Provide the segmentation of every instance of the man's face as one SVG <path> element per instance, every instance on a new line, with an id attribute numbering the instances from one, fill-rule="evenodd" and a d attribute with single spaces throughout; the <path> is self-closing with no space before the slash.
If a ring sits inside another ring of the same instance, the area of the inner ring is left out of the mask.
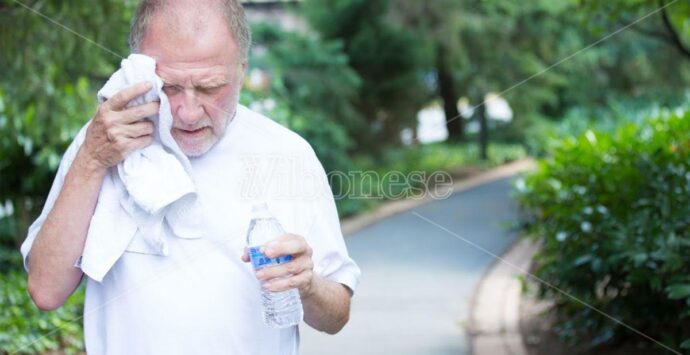
<path id="1" fill-rule="evenodd" d="M 161 14 L 155 15 L 142 42 L 140 50 L 143 54 L 153 57 L 157 62 L 157 73 L 164 82 L 164 91 L 169 99 L 173 117 L 172 135 L 184 153 L 190 157 L 196 157 L 204 154 L 224 135 L 228 122 L 235 113 L 246 65 L 223 17 L 217 11 L 204 14 L 197 9 L 176 9 L 173 4 L 170 9 L 162 10 Z"/>

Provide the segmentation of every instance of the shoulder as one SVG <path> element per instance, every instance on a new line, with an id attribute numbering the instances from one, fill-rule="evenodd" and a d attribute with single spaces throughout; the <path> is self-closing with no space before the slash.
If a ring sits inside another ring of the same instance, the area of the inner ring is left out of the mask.
<path id="1" fill-rule="evenodd" d="M 299 156 L 305 158 L 315 157 L 314 151 L 309 143 L 301 136 L 288 128 L 273 120 L 265 116 L 242 105 L 238 105 L 238 117 L 241 117 L 245 130 L 246 138 L 250 139 L 253 147 L 265 153 L 286 154 Z"/>

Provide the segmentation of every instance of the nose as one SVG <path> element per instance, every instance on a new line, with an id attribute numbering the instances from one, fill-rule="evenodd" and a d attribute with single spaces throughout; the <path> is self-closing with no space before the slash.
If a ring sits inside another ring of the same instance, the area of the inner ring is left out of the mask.
<path id="1" fill-rule="evenodd" d="M 176 102 L 170 102 L 176 117 L 184 126 L 180 128 L 193 128 L 204 116 L 204 111 L 202 103 L 197 96 L 194 90 L 186 89 L 176 94 L 174 100 Z"/>

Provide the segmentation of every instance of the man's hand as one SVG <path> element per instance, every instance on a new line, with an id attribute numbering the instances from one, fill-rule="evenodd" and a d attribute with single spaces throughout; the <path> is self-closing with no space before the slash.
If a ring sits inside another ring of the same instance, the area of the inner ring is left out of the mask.
<path id="1" fill-rule="evenodd" d="M 262 268 L 257 273 L 257 278 L 262 281 L 269 280 L 263 286 L 270 291 L 281 291 L 298 287 L 304 311 L 304 321 L 313 328 L 333 335 L 342 329 L 349 319 L 351 291 L 345 285 L 316 276 L 313 271 L 312 249 L 301 235 L 286 234 L 262 246 L 262 251 L 265 256 L 275 258 L 280 256 L 291 255 L 294 259 L 284 264 Z M 246 247 L 241 259 L 246 262 L 250 261 Z"/>
<path id="2" fill-rule="evenodd" d="M 108 168 L 119 163 L 132 151 L 149 145 L 152 140 L 153 124 L 142 119 L 158 113 L 159 103 L 153 102 L 125 109 L 129 101 L 145 93 L 152 88 L 150 83 L 141 83 L 124 89 L 100 105 L 87 130 L 85 139 L 62 182 L 59 173 L 56 179 L 64 184 L 31 249 L 29 263 L 28 291 L 39 309 L 52 310 L 60 307 L 79 284 L 84 273 L 72 265 L 82 253 L 90 221 L 94 212 L 104 177 Z"/>
<path id="3" fill-rule="evenodd" d="M 143 82 L 126 88 L 116 94 L 106 101 L 100 104 L 92 121 L 88 128 L 82 149 L 92 166 L 104 170 L 121 162 L 132 151 L 146 147 L 152 142 L 154 127 L 153 123 L 143 119 L 156 114 L 159 109 L 159 102 L 152 102 L 128 108 L 125 106 L 133 99 L 144 94 L 151 89 L 151 83 Z"/>
<path id="4" fill-rule="evenodd" d="M 262 251 L 264 255 L 270 258 L 276 258 L 280 256 L 292 255 L 292 260 L 284 264 L 266 267 L 259 270 L 256 275 L 260 281 L 267 281 L 263 286 L 270 291 L 282 291 L 294 288 L 298 289 L 302 298 L 309 296 L 314 282 L 313 264 L 312 257 L 312 250 L 303 237 L 295 234 L 286 234 L 262 246 Z M 246 247 L 241 259 L 246 262 L 250 262 Z"/>

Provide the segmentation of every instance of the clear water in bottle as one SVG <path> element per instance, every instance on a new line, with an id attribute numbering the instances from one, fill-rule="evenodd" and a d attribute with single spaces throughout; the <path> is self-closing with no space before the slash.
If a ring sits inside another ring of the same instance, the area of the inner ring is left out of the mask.
<path id="1" fill-rule="evenodd" d="M 252 217 L 247 236 L 248 253 L 255 272 L 264 267 L 269 267 L 290 261 L 292 257 L 288 255 L 275 258 L 268 258 L 261 253 L 260 247 L 286 233 L 275 217 L 270 212 L 266 204 L 262 203 L 254 206 L 252 210 Z M 296 325 L 302 320 L 303 312 L 299 292 L 297 288 L 279 292 L 269 292 L 261 286 L 263 315 L 264 321 L 268 326 L 280 328 Z"/>

